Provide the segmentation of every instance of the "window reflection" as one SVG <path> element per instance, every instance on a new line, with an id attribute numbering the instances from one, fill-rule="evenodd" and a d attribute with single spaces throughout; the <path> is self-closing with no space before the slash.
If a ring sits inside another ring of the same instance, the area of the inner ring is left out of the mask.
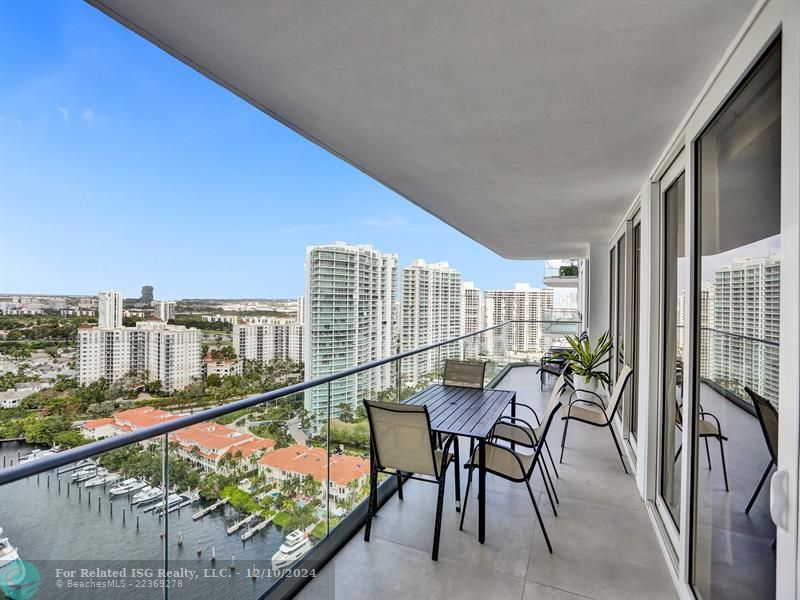
<path id="1" fill-rule="evenodd" d="M 763 432 L 746 387 L 778 408 L 778 363 L 780 274 L 780 46 L 771 49 L 699 139 L 697 144 L 701 257 L 698 282 L 701 335 L 698 351 L 698 451 L 694 468 L 697 474 L 697 537 L 693 580 L 702 598 L 774 598 L 775 580 L 774 526 L 769 518 L 767 490 L 757 496 L 749 513 L 745 509 L 771 457 Z"/>

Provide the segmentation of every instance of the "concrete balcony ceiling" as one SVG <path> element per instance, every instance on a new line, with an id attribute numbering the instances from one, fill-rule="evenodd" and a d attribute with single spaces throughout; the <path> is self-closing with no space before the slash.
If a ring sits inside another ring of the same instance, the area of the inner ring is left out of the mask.
<path id="1" fill-rule="evenodd" d="M 753 0 L 680 2 L 603 1 L 533 2 L 368 2 L 327 0 L 303 2 L 116 0 L 89 0 L 94 5 L 280 121 L 500 255 L 515 259 L 583 256 L 588 242 L 607 240 L 753 5 Z"/>

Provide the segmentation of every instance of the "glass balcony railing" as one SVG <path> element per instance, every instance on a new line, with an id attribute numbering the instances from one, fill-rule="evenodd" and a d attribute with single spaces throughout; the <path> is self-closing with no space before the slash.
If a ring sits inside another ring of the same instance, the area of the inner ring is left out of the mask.
<path id="1" fill-rule="evenodd" d="M 701 328 L 702 334 L 698 356 L 700 357 L 699 372 L 701 381 L 728 399 L 753 412 L 752 402 L 744 387 L 751 389 L 770 401 L 778 408 L 779 404 L 779 344 L 776 325 L 774 339 L 729 332 L 718 328 L 706 327 Z M 678 326 L 678 340 L 683 341 L 683 326 Z"/>
<path id="2" fill-rule="evenodd" d="M 508 364 L 534 361 L 553 341 L 540 334 L 544 322 L 514 321 L 315 379 L 191 414 L 177 415 L 155 407 L 140 406 L 82 426 L 104 439 L 58 453 L 16 442 L 0 444 L 0 527 L 0 543 L 11 550 L 13 569 L 3 566 L 3 591 L 8 597 L 77 598 L 179 598 L 216 597 L 237 600 L 291 594 L 307 578 L 313 576 L 363 522 L 368 486 L 370 432 L 361 401 L 368 398 L 398 403 L 441 379 L 446 359 L 485 360 L 485 384 L 492 387 Z M 381 502 L 394 492 L 396 483 L 393 477 L 380 484 Z M 31 421 L 31 427 L 47 427 L 46 416 Z M 577 333 L 581 324 L 575 321 L 569 333 Z"/>
<path id="3" fill-rule="evenodd" d="M 545 262 L 544 275 L 543 282 L 549 287 L 578 287 L 579 270 L 578 261 L 574 259 L 568 259 L 566 260 L 551 260 Z"/>

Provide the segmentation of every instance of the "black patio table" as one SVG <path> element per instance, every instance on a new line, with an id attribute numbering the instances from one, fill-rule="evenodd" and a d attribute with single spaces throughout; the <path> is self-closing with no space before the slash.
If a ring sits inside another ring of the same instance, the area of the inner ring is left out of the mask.
<path id="1" fill-rule="evenodd" d="M 437 384 L 429 387 L 408 398 L 404 403 L 426 406 L 430 417 L 431 429 L 435 432 L 466 437 L 478 443 L 479 476 L 478 481 L 479 496 L 478 501 L 478 538 L 481 544 L 485 542 L 485 453 L 485 443 L 496 421 L 504 412 L 507 406 L 511 403 L 511 415 L 515 417 L 516 401 L 516 391 L 475 388 Z M 461 468 L 462 464 L 455 467 Z"/>

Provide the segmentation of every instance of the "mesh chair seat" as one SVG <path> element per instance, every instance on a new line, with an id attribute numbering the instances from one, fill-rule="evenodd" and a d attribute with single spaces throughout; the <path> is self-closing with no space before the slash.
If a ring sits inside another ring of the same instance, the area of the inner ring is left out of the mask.
<path id="1" fill-rule="evenodd" d="M 517 452 L 505 447 L 486 444 L 486 468 L 488 472 L 491 472 L 511 480 L 520 481 L 525 480 L 531 469 L 535 454 L 529 454 Z M 472 468 L 479 468 L 479 457 L 477 448 L 473 453 L 469 463 Z M 520 468 L 520 462 L 522 465 L 522 471 Z"/>
<path id="2" fill-rule="evenodd" d="M 704 419 L 698 420 L 698 432 L 699 436 L 713 436 L 715 437 L 720 435 L 718 428 L 711 422 Z"/>
<path id="3" fill-rule="evenodd" d="M 603 426 L 607 424 L 606 413 L 597 409 L 587 406 L 583 406 L 573 405 L 571 406 L 566 406 L 562 408 L 562 413 L 564 417 L 568 416 L 595 424 L 599 426 Z"/>
<path id="4" fill-rule="evenodd" d="M 517 425 L 501 421 L 496 424 L 493 430 L 493 437 L 527 446 L 531 446 L 531 439 L 536 440 L 540 440 L 544 429 L 541 425 L 533 429 L 524 425 Z"/>
<path id="5" fill-rule="evenodd" d="M 442 464 L 442 450 L 438 449 L 437 448 L 434 452 L 436 462 L 437 466 Z M 452 452 L 448 452 L 448 462 L 454 460 L 454 455 Z"/>

